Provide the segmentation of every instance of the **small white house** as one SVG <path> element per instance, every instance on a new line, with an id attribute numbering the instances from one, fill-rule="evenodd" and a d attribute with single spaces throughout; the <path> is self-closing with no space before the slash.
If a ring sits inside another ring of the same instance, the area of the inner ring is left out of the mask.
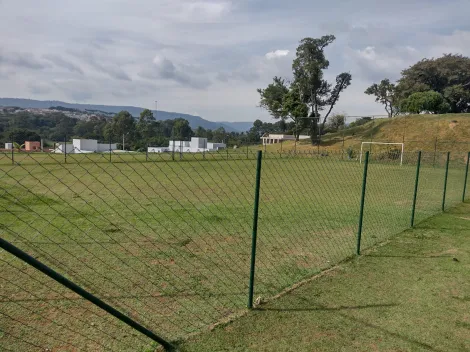
<path id="1" fill-rule="evenodd" d="M 5 149 L 9 150 L 13 149 L 13 143 L 5 143 Z"/>
<path id="2" fill-rule="evenodd" d="M 295 137 L 294 135 L 280 134 L 270 134 L 266 133 L 261 137 L 263 144 L 262 142 L 263 145 L 280 143 L 287 140 L 295 141 Z M 310 137 L 307 135 L 299 135 L 299 140 L 307 139 Z"/>
<path id="3" fill-rule="evenodd" d="M 207 142 L 207 138 L 196 137 L 192 137 L 190 141 L 169 141 L 169 147 L 149 147 L 147 152 L 154 153 L 170 152 L 174 152 L 181 153 L 179 152 L 190 153 L 194 153 L 206 151 L 215 151 L 227 148 L 225 143 L 215 143 Z"/>

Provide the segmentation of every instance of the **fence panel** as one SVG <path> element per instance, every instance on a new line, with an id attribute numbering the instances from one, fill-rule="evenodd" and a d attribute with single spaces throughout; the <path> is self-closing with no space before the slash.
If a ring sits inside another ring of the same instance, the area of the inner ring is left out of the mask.
<path id="1" fill-rule="evenodd" d="M 273 153 L 267 153 L 263 163 L 259 217 L 257 267 L 257 284 L 255 288 L 255 294 L 262 297 L 271 296 L 301 280 L 333 265 L 354 253 L 359 201 L 362 178 L 362 167 L 357 162 L 342 160 L 340 154 L 319 155 L 315 153 L 300 153 L 296 155 L 280 155 Z"/>
<path id="2" fill-rule="evenodd" d="M 256 149 L 240 148 L 221 152 L 193 153 L 137 153 L 67 154 L 67 164 L 63 154 L 34 153 L 0 154 L 0 224 L 3 238 L 57 271 L 146 327 L 173 341 L 234 317 L 245 311 L 248 295 L 257 155 Z M 364 169 L 355 156 L 343 152 L 307 151 L 299 149 L 263 153 L 260 193 L 254 292 L 255 303 L 275 296 L 287 288 L 355 254 Z M 153 347 L 152 342 L 2 250 L 0 262 L 2 332 L 0 349 L 20 351 L 66 349 L 115 350 L 145 350 Z M 405 152 L 402 163 L 396 153 L 379 149 L 370 155 L 363 221 L 362 248 L 369 248 L 410 227 L 418 152 Z M 422 152 L 420 174 L 416 201 L 415 224 L 441 211 L 446 159 L 446 152 Z M 462 197 L 467 153 L 451 153 L 446 200 L 446 208 L 456 204 Z"/>
<path id="3" fill-rule="evenodd" d="M 386 153 L 371 153 L 370 156 L 364 214 L 362 240 L 362 247 L 365 248 L 372 246 L 409 227 L 412 208 L 418 153 L 404 153 L 403 158 L 403 164 L 400 166 L 400 156 Z"/>

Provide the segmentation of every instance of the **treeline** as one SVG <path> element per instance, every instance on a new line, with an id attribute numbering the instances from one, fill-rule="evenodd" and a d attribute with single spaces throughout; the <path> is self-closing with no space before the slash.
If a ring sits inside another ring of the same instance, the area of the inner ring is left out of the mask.
<path id="1" fill-rule="evenodd" d="M 231 146 L 238 145 L 254 144 L 259 143 L 261 136 L 265 133 L 291 133 L 294 127 L 292 123 L 287 123 L 282 120 L 275 123 L 266 123 L 259 120 L 255 121 L 249 132 L 227 132 L 223 127 L 213 130 L 200 127 L 193 130 L 190 126 L 188 121 L 182 118 L 157 121 L 150 110 L 144 110 L 136 120 L 128 111 L 122 111 L 110 118 L 106 116 L 93 116 L 86 119 L 79 119 L 67 116 L 60 112 L 52 112 L 48 114 L 36 114 L 32 112 L 10 109 L 8 113 L 0 114 L 0 136 L 2 143 L 11 142 L 22 144 L 26 141 L 38 141 L 42 139 L 45 141 L 45 146 L 51 146 L 56 142 L 69 141 L 74 138 L 96 139 L 101 142 L 111 141 L 120 144 L 124 137 L 126 149 L 135 150 L 144 150 L 148 146 L 168 146 L 169 140 L 188 140 L 193 136 L 204 137 L 213 142 L 224 142 Z"/>

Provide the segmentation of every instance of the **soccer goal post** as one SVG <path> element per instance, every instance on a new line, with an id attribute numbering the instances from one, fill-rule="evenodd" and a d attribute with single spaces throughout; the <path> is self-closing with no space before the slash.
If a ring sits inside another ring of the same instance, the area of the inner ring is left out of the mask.
<path id="1" fill-rule="evenodd" d="M 363 154 L 363 150 L 364 144 L 368 144 L 370 145 L 374 144 L 381 145 L 400 145 L 401 147 L 400 161 L 400 165 L 404 164 L 403 163 L 404 147 L 404 143 L 386 142 L 362 142 L 361 144 L 360 159 L 360 163 L 362 163 Z"/>

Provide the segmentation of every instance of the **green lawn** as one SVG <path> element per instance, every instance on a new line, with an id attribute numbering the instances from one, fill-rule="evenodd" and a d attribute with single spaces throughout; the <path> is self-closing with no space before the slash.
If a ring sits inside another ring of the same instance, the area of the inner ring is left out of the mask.
<path id="1" fill-rule="evenodd" d="M 8 154 L 0 155 L 0 227 L 3 237 L 121 310 L 165 338 L 175 340 L 203 330 L 215 323 L 244 312 L 247 300 L 256 160 L 255 153 L 229 153 L 186 155 L 171 162 L 170 154 L 150 155 L 147 162 L 145 154 L 113 154 L 111 164 L 107 154 L 69 155 L 65 164 L 64 155 L 28 154 L 15 155 L 14 166 Z M 255 289 L 255 297 L 269 298 L 299 282 L 354 255 L 360 202 L 363 166 L 341 154 L 325 156 L 310 154 L 291 155 L 269 154 L 263 157 Z M 15 351 L 54 349 L 88 346 L 93 350 L 144 350 L 150 346 L 149 340 L 124 327 L 4 252 L 0 252 L 1 307 L 0 347 L 14 346 Z M 414 187 L 416 154 L 406 155 L 403 167 L 395 160 L 378 160 L 373 157 L 369 169 L 364 217 L 363 248 L 368 248 L 408 228 Z M 419 187 L 416 218 L 418 222 L 440 211 L 444 181 L 444 154 L 439 154 L 437 160 L 430 161 L 430 155 L 424 154 Z M 449 173 L 446 202 L 448 207 L 461 201 L 464 175 L 463 160 L 453 159 Z"/>
<path id="2" fill-rule="evenodd" d="M 470 351 L 470 215 L 470 204 L 466 203 L 421 223 L 416 229 L 407 231 L 393 238 L 385 245 L 368 251 L 362 256 L 342 265 L 276 300 L 260 306 L 240 319 L 188 340 L 182 347 L 182 351 L 390 351 Z"/>

